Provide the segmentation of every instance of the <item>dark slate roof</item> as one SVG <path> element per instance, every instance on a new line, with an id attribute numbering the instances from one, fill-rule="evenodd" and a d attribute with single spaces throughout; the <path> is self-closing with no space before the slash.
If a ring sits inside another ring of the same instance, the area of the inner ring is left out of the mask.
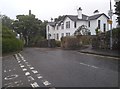
<path id="1" fill-rule="evenodd" d="M 57 22 L 48 22 L 48 24 L 54 27 L 56 23 Z"/>
<path id="2" fill-rule="evenodd" d="M 75 21 L 81 20 L 82 21 L 86 21 L 88 16 L 84 15 L 83 13 L 82 15 L 82 19 L 78 19 L 78 15 L 65 15 L 68 17 L 72 20 Z"/>
<path id="3" fill-rule="evenodd" d="M 102 14 L 92 15 L 94 16 L 89 16 L 88 20 L 93 20 L 98 18 L 102 15 L 104 15 L 109 19 L 108 15 L 107 17 L 103 12 Z"/>
<path id="4" fill-rule="evenodd" d="M 109 17 L 103 13 L 101 14 L 100 14 L 89 16 L 82 14 L 82 19 L 78 19 L 78 15 L 67 15 L 63 16 L 63 17 L 60 21 L 54 22 L 48 22 L 48 24 L 52 25 L 50 26 L 55 26 L 56 24 L 60 25 L 64 20 L 67 16 L 68 17 L 73 21 L 83 21 L 94 20 L 98 18 L 102 15 L 106 16 L 109 20 Z"/>

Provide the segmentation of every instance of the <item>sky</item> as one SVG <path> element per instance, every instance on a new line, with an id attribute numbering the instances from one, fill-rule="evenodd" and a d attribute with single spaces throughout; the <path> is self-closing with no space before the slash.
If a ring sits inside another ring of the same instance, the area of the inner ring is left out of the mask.
<path id="1" fill-rule="evenodd" d="M 109 2 L 110 0 L 0 0 L 0 14 L 2 14 L 6 15 L 12 19 L 16 19 L 16 15 L 24 15 L 22 14 L 26 15 L 30 12 L 28 11 L 31 10 L 32 14 L 36 15 L 36 18 L 38 18 L 43 21 L 44 20 L 48 20 L 49 22 L 51 18 L 55 18 L 59 16 L 60 15 L 77 15 L 77 10 L 80 6 L 82 9 L 82 13 L 89 16 L 93 15 L 93 12 L 98 9 L 99 11 L 99 13 L 106 13 L 104 14 L 108 15 L 109 6 Z M 113 19 L 113 27 L 117 26 L 116 25 L 116 20 L 115 22 L 116 17 L 114 14 Z M 115 6 L 114 8 L 115 2 L 114 0 L 111 0 L 112 2 L 112 8 L 114 12 Z"/>

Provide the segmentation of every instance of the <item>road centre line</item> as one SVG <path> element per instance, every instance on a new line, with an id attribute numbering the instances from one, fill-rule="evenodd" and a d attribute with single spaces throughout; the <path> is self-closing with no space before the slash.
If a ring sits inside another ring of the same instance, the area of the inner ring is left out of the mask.
<path id="1" fill-rule="evenodd" d="M 96 67 L 96 66 L 83 63 L 79 63 L 82 65 L 90 67 L 97 69 L 99 67 Z"/>
<path id="2" fill-rule="evenodd" d="M 99 55 L 93 54 L 83 53 L 79 53 L 81 54 L 90 55 L 100 57 L 104 57 L 112 59 L 118 59 L 116 60 L 120 59 L 120 58 L 107 56 Z"/>

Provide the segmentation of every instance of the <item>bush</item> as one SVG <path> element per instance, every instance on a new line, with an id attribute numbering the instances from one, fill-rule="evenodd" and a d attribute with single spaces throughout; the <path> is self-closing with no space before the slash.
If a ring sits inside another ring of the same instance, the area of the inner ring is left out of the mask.
<path id="1" fill-rule="evenodd" d="M 61 41 L 56 41 L 56 47 L 61 47 Z"/>
<path id="2" fill-rule="evenodd" d="M 61 47 L 64 49 L 76 49 L 80 47 L 80 45 L 79 40 L 75 37 L 63 37 L 61 40 Z"/>

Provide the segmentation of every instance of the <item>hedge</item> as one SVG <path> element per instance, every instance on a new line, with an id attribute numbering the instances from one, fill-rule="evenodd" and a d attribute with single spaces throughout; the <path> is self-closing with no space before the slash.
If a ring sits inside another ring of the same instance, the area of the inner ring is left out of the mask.
<path id="1" fill-rule="evenodd" d="M 14 33 L 6 27 L 3 27 L 2 32 L 2 53 L 5 54 L 3 53 L 8 53 L 22 50 L 23 48 L 23 44 L 22 40 L 16 38 Z"/>

